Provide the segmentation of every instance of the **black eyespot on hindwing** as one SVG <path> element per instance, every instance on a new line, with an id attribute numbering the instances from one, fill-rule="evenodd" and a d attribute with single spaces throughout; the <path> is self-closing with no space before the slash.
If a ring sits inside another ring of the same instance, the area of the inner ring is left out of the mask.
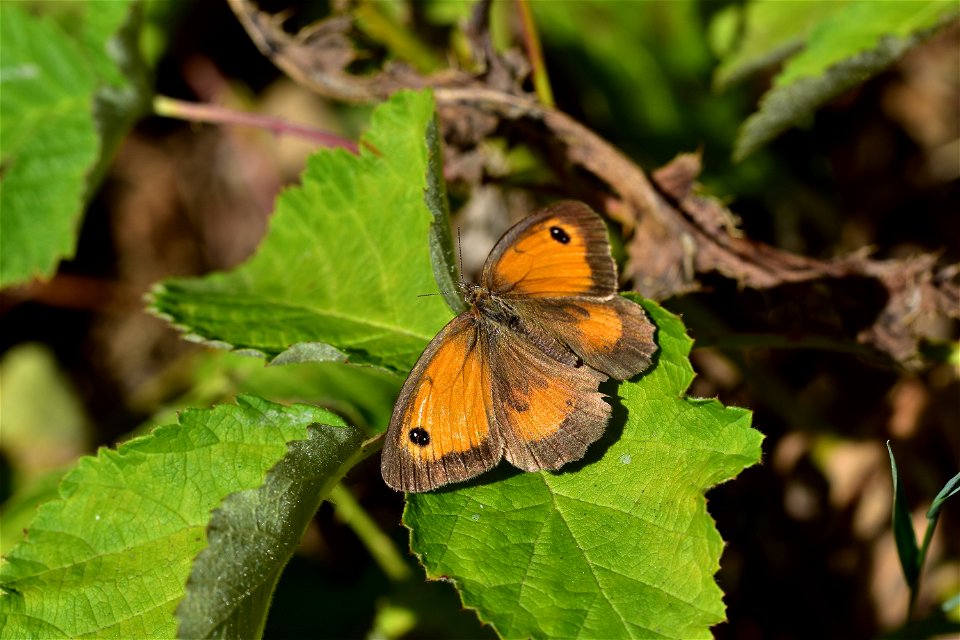
<path id="1" fill-rule="evenodd" d="M 571 239 L 570 237 L 564 229 L 558 226 L 554 226 L 550 228 L 550 232 L 552 239 L 563 244 L 568 244 Z"/>
<path id="2" fill-rule="evenodd" d="M 410 441 L 415 444 L 422 447 L 428 445 L 430 442 L 430 438 L 429 434 L 424 428 L 417 427 L 410 430 L 409 435 Z"/>

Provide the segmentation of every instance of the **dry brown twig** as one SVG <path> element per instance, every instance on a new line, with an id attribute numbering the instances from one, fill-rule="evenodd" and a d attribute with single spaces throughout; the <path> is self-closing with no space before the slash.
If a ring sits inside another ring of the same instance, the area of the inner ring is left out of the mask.
<path id="1" fill-rule="evenodd" d="M 741 286 L 760 289 L 813 280 L 865 277 L 879 282 L 887 296 L 872 325 L 858 332 L 857 339 L 905 366 L 918 366 L 922 326 L 932 318 L 960 317 L 960 269 L 954 266 L 936 270 L 936 256 L 921 255 L 903 260 L 874 261 L 862 252 L 828 261 L 799 256 L 744 237 L 737 231 L 734 216 L 716 200 L 696 193 L 695 181 L 701 167 L 698 155 L 684 154 L 650 176 L 607 141 L 561 111 L 543 106 L 520 87 L 527 70 L 515 57 L 498 55 L 490 44 L 487 20 L 489 0 L 478 2 L 467 29 L 480 73 L 451 69 L 423 76 L 402 64 L 390 63 L 377 73 L 359 76 L 346 70 L 357 56 L 349 36 L 353 26 L 349 15 L 336 15 L 292 35 L 284 30 L 281 18 L 260 11 L 250 0 L 229 0 L 231 7 L 259 49 L 292 79 L 317 93 L 339 101 L 379 103 L 400 89 L 432 88 L 447 143 L 447 178 L 472 179 L 467 166 L 476 171 L 476 163 L 459 162 L 492 134 L 506 128 L 523 129 L 526 143 L 548 152 L 544 157 L 564 160 L 556 171 L 576 173 L 591 178 L 589 193 L 572 194 L 598 203 L 630 233 L 627 273 L 639 293 L 658 300 L 696 290 L 702 275 L 715 272 L 734 280 Z"/>

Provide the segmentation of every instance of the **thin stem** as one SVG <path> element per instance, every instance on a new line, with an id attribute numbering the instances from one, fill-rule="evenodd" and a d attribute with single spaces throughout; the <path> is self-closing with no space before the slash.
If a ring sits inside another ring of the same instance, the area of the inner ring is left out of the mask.
<path id="1" fill-rule="evenodd" d="M 928 519 L 923 541 L 917 561 L 917 571 L 915 584 L 911 586 L 907 617 L 908 622 L 912 617 L 916 601 L 919 594 L 923 567 L 929 546 L 933 536 L 939 516 L 939 512 L 932 517 Z"/>
<path id="2" fill-rule="evenodd" d="M 354 531 L 367 548 L 375 560 L 391 580 L 401 582 L 411 577 L 411 570 L 403 557 L 398 551 L 392 540 L 385 534 L 379 528 L 353 496 L 342 484 L 338 483 L 329 493 L 328 498 L 334 505 L 337 516 Z"/>
<path id="3" fill-rule="evenodd" d="M 388 12 L 385 4 L 369 0 L 364 0 L 355 6 L 354 13 L 358 26 L 373 39 L 383 44 L 398 57 L 410 63 L 420 72 L 426 73 L 442 67 L 442 61 L 418 38 L 413 35 L 410 30 L 397 22 Z"/>
<path id="4" fill-rule="evenodd" d="M 542 104 L 552 108 L 555 104 L 549 79 L 545 66 L 540 41 L 528 0 L 516 0 L 522 27 L 524 43 L 531 66 L 535 91 Z"/>
<path id="5" fill-rule="evenodd" d="M 267 130 L 279 135 L 294 135 L 317 143 L 325 147 L 343 148 L 354 154 L 358 154 L 358 145 L 353 141 L 335 134 L 304 125 L 296 124 L 280 118 L 231 110 L 217 105 L 187 102 L 164 96 L 156 96 L 153 102 L 154 112 L 158 115 L 196 122 L 248 126 Z"/>

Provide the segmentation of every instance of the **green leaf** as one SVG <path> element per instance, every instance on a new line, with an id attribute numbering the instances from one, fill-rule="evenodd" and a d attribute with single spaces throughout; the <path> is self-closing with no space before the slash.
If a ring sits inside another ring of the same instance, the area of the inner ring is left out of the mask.
<path id="1" fill-rule="evenodd" d="M 77 457 L 90 450 L 87 419 L 82 402 L 66 374 L 59 370 L 55 355 L 46 347 L 37 343 L 20 343 L 7 350 L 0 362 L 0 427 L 3 436 L 0 448 L 6 456 L 17 482 L 75 461 Z"/>
<path id="2" fill-rule="evenodd" d="M 742 127 L 735 145 L 734 158 L 739 161 L 788 129 L 809 119 L 821 105 L 880 72 L 929 35 L 938 27 L 955 18 L 959 12 L 956 3 L 942 0 L 893 0 L 878 3 L 871 0 L 855 0 L 826 17 L 811 33 L 805 49 L 789 61 L 775 81 L 775 86 L 761 99 L 759 111 L 748 118 Z"/>
<path id="3" fill-rule="evenodd" d="M 0 287 L 52 274 L 59 260 L 74 254 L 80 216 L 119 140 L 135 116 L 144 111 L 143 93 L 128 79 L 136 67 L 134 48 L 129 45 L 131 33 L 131 1 L 72 3 L 68 29 L 47 18 L 38 18 L 26 12 L 20 3 L 0 3 L 0 204 Z"/>
<path id="4" fill-rule="evenodd" d="M 784 2 L 780 0 L 754 0 L 748 3 L 727 6 L 713 18 L 710 27 L 710 37 L 715 51 L 721 55 L 722 60 L 714 72 L 714 85 L 718 90 L 722 90 L 761 70 L 778 63 L 799 50 L 804 44 L 812 28 L 828 16 L 844 6 L 846 0 L 835 0 L 831 2 Z"/>
<path id="5" fill-rule="evenodd" d="M 457 314 L 466 310 L 467 306 L 459 291 L 460 274 L 454 254 L 450 224 L 450 216 L 442 163 L 442 138 L 440 134 L 438 120 L 435 113 L 433 118 L 427 125 L 425 133 L 428 150 L 427 187 L 424 191 L 424 199 L 432 217 L 429 236 L 430 258 L 436 282 L 449 308 Z"/>
<path id="6" fill-rule="evenodd" d="M 48 501 L 58 497 L 58 487 L 66 469 L 57 469 L 45 473 L 19 485 L 11 496 L 4 502 L 0 516 L 0 554 L 6 555 L 12 547 L 23 539 L 27 526 L 34 517 L 38 506 Z"/>
<path id="7" fill-rule="evenodd" d="M 273 358 L 296 344 L 295 361 L 311 358 L 343 360 L 401 371 L 409 370 L 425 345 L 452 315 L 439 296 L 417 297 L 450 287 L 451 273 L 444 267 L 436 278 L 424 243 L 443 230 L 445 211 L 434 192 L 443 181 L 428 176 L 439 169 L 434 130 L 434 103 L 430 92 L 400 92 L 374 111 L 369 133 L 364 137 L 359 157 L 342 150 L 321 150 L 310 158 L 299 187 L 288 189 L 279 197 L 270 230 L 254 258 L 233 272 L 196 279 L 169 280 L 154 290 L 152 309 L 200 340 Z"/>
<path id="8" fill-rule="evenodd" d="M 232 638 L 261 637 L 271 597 L 282 570 L 299 544 L 306 528 L 323 499 L 347 470 L 367 453 L 359 448 L 362 433 L 355 429 L 310 428 L 310 439 L 293 442 L 288 453 L 269 473 L 263 485 L 257 488 L 233 494 L 215 511 L 208 528 L 209 545 L 198 555 L 186 587 L 186 597 L 176 610 L 179 621 L 178 637 L 197 638 L 221 637 Z"/>
<path id="9" fill-rule="evenodd" d="M 173 637 L 177 631 L 174 610 L 181 598 L 195 556 L 207 546 L 209 514 L 228 494 L 260 487 L 270 468 L 287 455 L 295 456 L 302 444 L 288 449 L 287 442 L 305 439 L 310 425 L 319 425 L 309 443 L 320 437 L 343 443 L 359 436 L 326 410 L 304 405 L 285 407 L 250 396 L 238 398 L 238 404 L 184 412 L 179 424 L 158 428 L 154 433 L 84 459 L 60 482 L 59 499 L 41 505 L 24 541 L 13 548 L 0 569 L 0 636 L 13 638 L 94 635 L 98 637 Z M 214 520 L 219 526 L 209 534 L 222 550 L 221 533 L 234 531 L 237 526 L 223 515 L 251 506 L 243 494 L 227 502 Z M 260 595 L 258 580 L 270 580 L 274 566 L 249 568 L 249 580 L 231 585 Z M 280 490 L 275 508 L 298 513 L 309 506 L 284 507 L 283 481 L 274 477 L 267 485 Z M 289 522 L 265 507 L 260 515 L 275 528 Z M 330 460 L 315 469 L 318 476 L 330 473 Z M 330 477 L 315 478 L 325 486 Z M 225 608 L 236 602 L 220 602 Z"/>
<path id="10" fill-rule="evenodd" d="M 385 431 L 403 379 L 394 374 L 372 367 L 358 367 L 332 362 L 317 362 L 265 367 L 262 361 L 230 352 L 211 350 L 198 353 L 189 367 L 189 380 L 184 382 L 189 391 L 174 401 L 165 400 L 163 412 L 151 418 L 150 426 L 157 426 L 175 420 L 174 412 L 189 407 L 207 407 L 242 394 L 251 394 L 285 403 L 304 402 L 325 407 L 344 417 L 350 424 L 362 427 L 371 434 Z"/>
<path id="11" fill-rule="evenodd" d="M 504 466 L 470 484 L 426 494 L 409 495 L 403 521 L 412 529 L 411 544 L 432 578 L 448 577 L 457 585 L 466 606 L 471 607 L 503 637 L 668 637 L 677 638 L 710 637 L 709 627 L 725 619 L 721 592 L 714 580 L 723 543 L 706 509 L 705 491 L 759 460 L 761 435 L 750 427 L 749 411 L 724 407 L 715 400 L 683 397 L 694 375 L 687 358 L 691 344 L 679 319 L 647 301 L 643 304 L 658 328 L 659 355 L 655 367 L 636 382 L 622 382 L 608 434 L 590 448 L 585 459 L 556 473 L 518 473 Z"/>
<path id="12" fill-rule="evenodd" d="M 889 441 L 887 441 L 887 447 L 890 460 L 894 495 L 892 518 L 894 535 L 898 554 L 906 581 L 912 592 L 917 583 L 920 569 L 920 551 L 918 547 L 909 506 L 907 502 L 903 487 L 899 480 L 897 465 Z"/>
<path id="13" fill-rule="evenodd" d="M 927 513 L 927 519 L 934 520 L 938 517 L 940 509 L 945 501 L 960 492 L 960 472 L 948 481 L 934 499 Z"/>

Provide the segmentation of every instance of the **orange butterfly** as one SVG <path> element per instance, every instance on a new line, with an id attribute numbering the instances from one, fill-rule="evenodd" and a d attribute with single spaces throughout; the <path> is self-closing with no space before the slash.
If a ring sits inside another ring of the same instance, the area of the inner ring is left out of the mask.
<path id="1" fill-rule="evenodd" d="M 470 308 L 449 322 L 426 348 L 404 384 L 393 412 L 380 462 L 384 481 L 396 490 L 420 492 L 473 477 L 495 466 L 503 458 L 524 471 L 553 470 L 582 457 L 588 446 L 601 436 L 612 411 L 597 388 L 608 376 L 622 381 L 647 369 L 657 348 L 653 340 L 654 329 L 641 307 L 617 295 L 617 274 L 603 220 L 583 202 L 562 201 L 539 210 L 510 229 L 497 243 L 484 264 L 481 285 L 462 285 Z"/>

